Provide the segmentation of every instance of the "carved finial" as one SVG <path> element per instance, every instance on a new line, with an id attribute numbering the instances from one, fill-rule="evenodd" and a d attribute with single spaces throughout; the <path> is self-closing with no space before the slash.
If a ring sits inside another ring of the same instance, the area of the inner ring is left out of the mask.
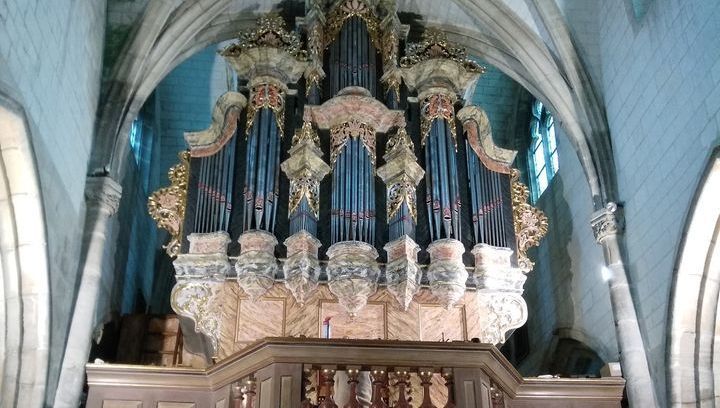
<path id="1" fill-rule="evenodd" d="M 395 134 L 390 137 L 386 145 L 387 155 L 392 155 L 397 151 L 401 149 L 408 149 L 412 152 L 414 149 L 414 144 L 407 133 L 406 128 L 399 128 Z"/>

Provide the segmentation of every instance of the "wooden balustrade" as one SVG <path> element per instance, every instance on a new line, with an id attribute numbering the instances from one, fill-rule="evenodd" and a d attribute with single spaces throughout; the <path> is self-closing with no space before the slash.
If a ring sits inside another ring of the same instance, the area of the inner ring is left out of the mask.
<path id="1" fill-rule="evenodd" d="M 619 407 L 625 381 L 617 376 L 594 379 L 538 378 L 523 378 L 493 346 L 467 342 L 419 342 L 285 338 L 267 338 L 207 369 L 197 369 L 101 364 L 87 364 L 89 391 L 87 407 L 158 407 L 188 408 L 195 407 L 236 408 L 390 408 L 467 408 L 553 407 L 561 403 L 587 407 Z"/>

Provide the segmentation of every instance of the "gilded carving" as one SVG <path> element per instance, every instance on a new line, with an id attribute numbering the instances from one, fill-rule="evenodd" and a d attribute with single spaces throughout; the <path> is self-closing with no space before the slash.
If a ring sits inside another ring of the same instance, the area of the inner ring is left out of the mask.
<path id="1" fill-rule="evenodd" d="M 320 146 L 320 141 L 317 133 L 310 122 L 304 122 L 302 128 L 295 133 L 292 140 L 292 146 L 290 150 L 290 157 L 280 166 L 290 180 L 289 203 L 289 209 L 288 214 L 292 214 L 297 208 L 304 198 L 307 202 L 316 218 L 319 216 L 319 188 L 320 182 L 330 170 L 329 166 L 321 159 L 322 153 Z"/>
<path id="2" fill-rule="evenodd" d="M 367 27 L 372 42 L 376 49 L 382 49 L 382 44 L 379 26 L 380 22 L 370 6 L 363 0 L 346 0 L 336 6 L 330 11 L 325 28 L 325 47 L 330 45 L 341 30 L 345 21 L 352 17 L 358 17 L 364 21 Z"/>
<path id="3" fill-rule="evenodd" d="M 148 200 L 148 208 L 149 214 L 159 227 L 166 230 L 170 235 L 170 240 L 167 244 L 163 246 L 169 256 L 174 257 L 178 255 L 181 248 L 183 224 L 185 216 L 187 197 L 187 191 L 190 173 L 190 152 L 184 151 L 179 154 L 180 163 L 174 166 L 169 170 L 168 175 L 170 182 L 170 186 L 158 190 L 151 194 Z"/>
<path id="4" fill-rule="evenodd" d="M 548 221 L 543 212 L 527 203 L 529 195 L 529 191 L 527 187 L 519 181 L 519 170 L 513 169 L 511 177 L 511 199 L 513 207 L 513 216 L 514 226 L 517 242 L 518 266 L 526 273 L 532 270 L 534 264 L 527 256 L 527 250 L 534 246 L 539 246 L 541 239 L 546 235 L 548 227 Z"/>
<path id="5" fill-rule="evenodd" d="M 370 126 L 362 122 L 353 119 L 340 125 L 334 127 L 330 129 L 331 141 L 331 167 L 333 167 L 337 158 L 340 154 L 345 146 L 348 140 L 352 138 L 354 139 L 359 138 L 366 149 L 371 162 L 374 166 L 376 160 L 375 145 L 375 130 Z"/>
<path id="6" fill-rule="evenodd" d="M 307 37 L 307 47 L 311 62 L 308 67 L 305 73 L 306 83 L 306 95 L 309 95 L 310 90 L 314 87 L 320 88 L 320 83 L 325 76 L 323 68 L 324 32 L 324 16 L 322 2 L 318 0 L 314 0 L 310 2 L 310 9 L 307 15 L 308 22 Z"/>
<path id="7" fill-rule="evenodd" d="M 417 220 L 416 186 L 415 181 L 410 177 L 406 175 L 402 175 L 399 180 L 395 181 L 388 189 L 387 216 L 389 220 L 399 211 L 403 203 L 407 206 L 413 221 Z"/>
<path id="8" fill-rule="evenodd" d="M 222 56 L 238 56 L 245 51 L 251 49 L 265 47 L 282 49 L 297 59 L 306 59 L 306 53 L 301 48 L 301 42 L 296 33 L 287 31 L 285 27 L 285 23 L 283 19 L 279 14 L 271 13 L 259 18 L 255 29 L 241 33 L 239 37 L 239 42 L 226 47 L 222 52 Z"/>
<path id="9" fill-rule="evenodd" d="M 295 174 L 293 178 L 290 181 L 289 202 L 288 213 L 291 214 L 297 209 L 303 198 L 306 200 L 315 217 L 319 217 L 319 181 L 309 169 L 305 169 L 299 174 Z"/>
<path id="10" fill-rule="evenodd" d="M 204 334 L 210 339 L 213 349 L 213 353 L 217 353 L 220 330 L 220 312 L 216 301 L 220 296 L 222 290 L 223 282 L 208 280 L 194 280 L 180 280 L 173 288 L 171 294 L 171 306 L 176 313 L 190 319 L 194 322 L 196 332 Z"/>
<path id="11" fill-rule="evenodd" d="M 455 117 L 453 102 L 455 101 L 449 96 L 444 94 L 437 93 L 429 96 L 423 102 L 421 110 L 421 145 L 425 145 L 427 137 L 429 136 L 433 121 L 437 119 L 442 119 L 446 120 L 448 126 L 452 136 L 456 150 L 457 148 L 457 139 L 454 119 Z"/>
<path id="12" fill-rule="evenodd" d="M 254 123 L 255 117 L 258 111 L 263 108 L 270 108 L 274 113 L 277 126 L 281 139 L 284 133 L 284 92 L 279 86 L 272 84 L 261 84 L 252 88 L 250 101 L 247 112 L 246 135 L 249 135 Z"/>
<path id="13" fill-rule="evenodd" d="M 397 132 L 390 137 L 386 145 L 385 164 L 378 169 L 378 174 L 387 185 L 387 209 L 388 219 L 392 218 L 402 206 L 403 202 L 407 206 L 413 221 L 417 221 L 416 187 L 424 175 L 423 169 L 417 164 L 417 160 L 414 154 L 414 145 L 404 128 L 400 128 Z"/>
<path id="14" fill-rule="evenodd" d="M 403 67 L 410 67 L 423 61 L 440 58 L 454 61 L 460 64 L 466 71 L 476 73 L 484 73 L 485 69 L 474 61 L 467 58 L 467 53 L 464 48 L 455 46 L 448 41 L 446 35 L 440 30 L 430 28 L 425 31 L 421 42 L 417 43 L 409 43 L 406 48 L 406 56 L 401 59 L 400 64 Z"/>

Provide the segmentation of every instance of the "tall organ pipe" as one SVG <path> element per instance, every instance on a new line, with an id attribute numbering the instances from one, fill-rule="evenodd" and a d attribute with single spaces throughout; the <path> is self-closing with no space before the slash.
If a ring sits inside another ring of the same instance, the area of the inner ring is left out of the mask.
<path id="1" fill-rule="evenodd" d="M 361 17 L 353 16 L 345 21 L 342 28 L 329 49 L 330 72 L 328 76 L 331 94 L 335 95 L 339 90 L 349 86 L 360 86 L 369 90 L 374 97 L 376 93 L 376 68 L 377 51 L 373 43 L 365 22 Z"/>

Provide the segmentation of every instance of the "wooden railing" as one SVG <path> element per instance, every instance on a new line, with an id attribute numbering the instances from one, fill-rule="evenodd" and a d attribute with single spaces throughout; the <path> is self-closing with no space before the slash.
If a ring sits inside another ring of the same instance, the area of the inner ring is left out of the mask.
<path id="1" fill-rule="evenodd" d="M 266 338 L 207 369 L 172 368 L 103 364 L 87 364 L 89 392 L 87 407 L 135 407 L 180 408 L 203 407 L 225 408 L 366 407 L 426 408 L 463 407 L 554 407 L 558 406 L 619 407 L 625 382 L 621 377 L 606 377 L 595 379 L 541 378 L 523 378 L 494 346 L 463 342 L 420 342 L 291 338 Z"/>

